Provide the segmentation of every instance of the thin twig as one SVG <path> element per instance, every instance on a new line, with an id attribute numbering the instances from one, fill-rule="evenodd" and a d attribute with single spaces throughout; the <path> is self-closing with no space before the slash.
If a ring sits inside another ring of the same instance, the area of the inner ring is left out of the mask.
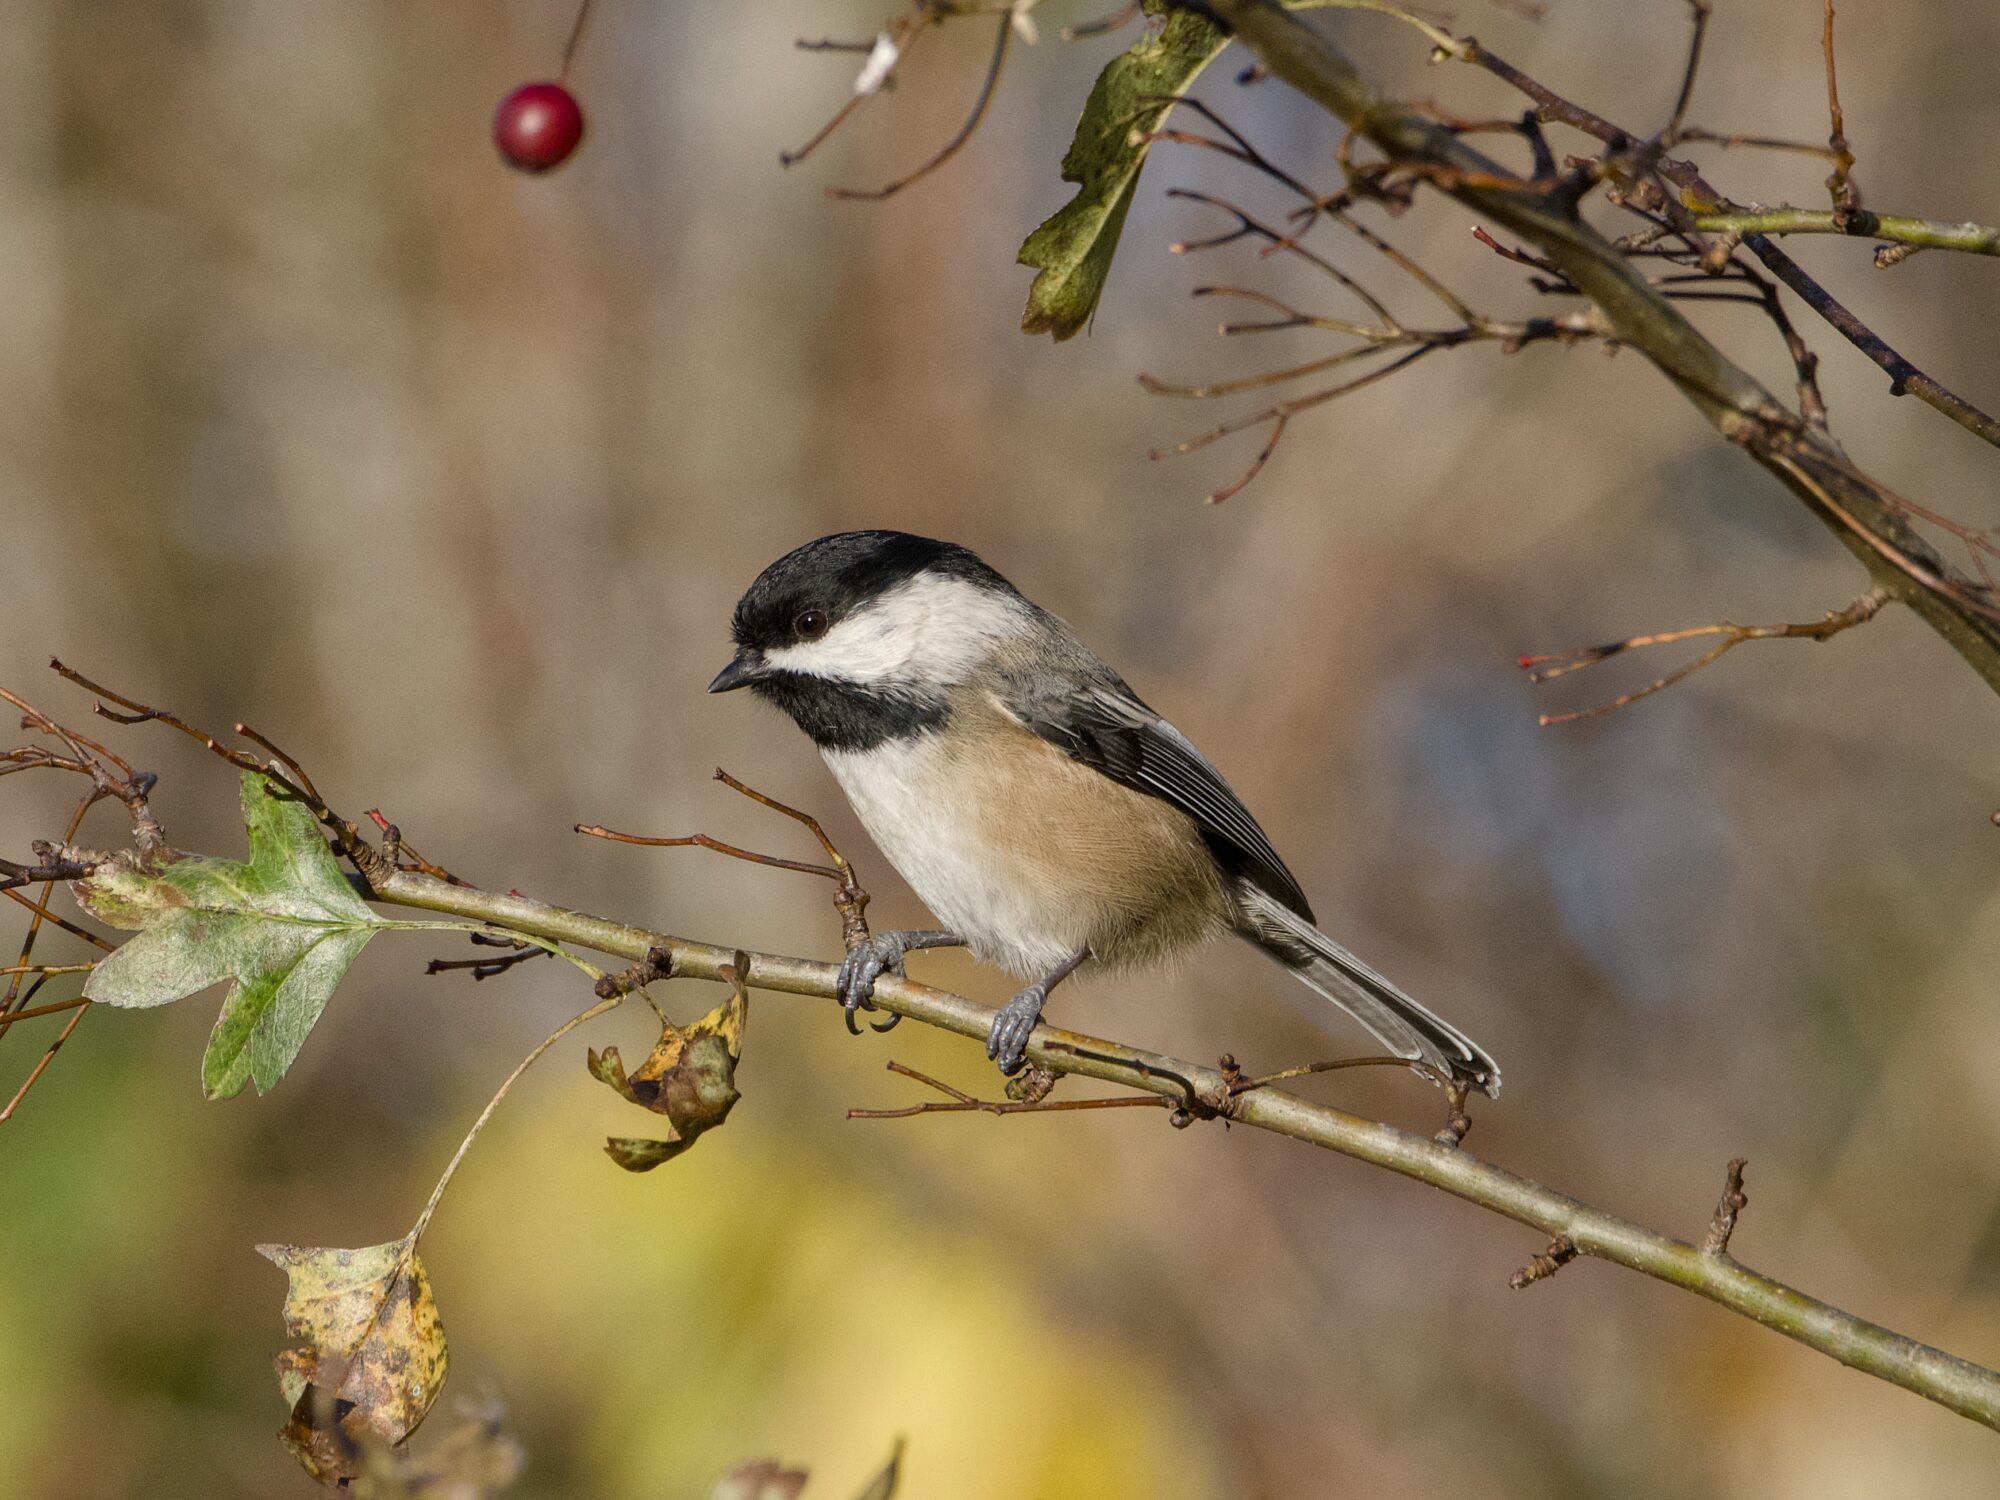
<path id="1" fill-rule="evenodd" d="M 1900 215 L 1878 214 L 1865 209 L 1841 210 L 1818 210 L 1781 206 L 1773 208 L 1732 210 L 1694 215 L 1690 222 L 1703 232 L 1780 235 L 1797 234 L 1827 234 L 1894 242 L 1906 247 L 1905 254 L 1924 247 L 1987 256 L 2000 256 L 2000 227 L 1970 222 L 1955 223 Z"/>
<path id="2" fill-rule="evenodd" d="M 1756 135 L 1723 133 L 1703 128 L 1683 126 L 1672 133 L 1667 142 L 1670 146 L 1688 142 L 1714 145 L 1724 149 L 1749 148 L 1804 154 L 1831 160 L 1833 152 L 1824 145 Z"/>
<path id="3" fill-rule="evenodd" d="M 1701 58 L 1711 7 L 1707 0 L 1689 0 L 1692 23 L 1692 34 L 1680 88 L 1667 125 L 1662 133 L 1662 138 L 1670 140 L 1679 129 L 1690 102 Z"/>
<path id="4" fill-rule="evenodd" d="M 1510 1277 L 1509 1286 L 1515 1290 L 1523 1290 L 1553 1275 L 1580 1254 L 1577 1246 L 1565 1235 L 1557 1235 L 1550 1242 L 1546 1249 L 1533 1257 Z"/>
<path id="5" fill-rule="evenodd" d="M 1835 9 L 1833 0 L 1824 0 L 1822 47 L 1826 80 L 1830 125 L 1828 143 L 1833 159 L 1833 169 L 1826 183 L 1837 210 L 1847 212 L 1858 208 L 1861 201 L 1849 175 L 1856 162 L 1844 132 L 1844 118 L 1838 96 L 1835 60 L 1834 33 Z"/>
<path id="6" fill-rule="evenodd" d="M 1747 1159 L 1739 1157 L 1728 1162 L 1724 1189 L 1701 1247 L 1705 1255 L 1720 1257 L 1726 1255 L 1740 1213 L 1748 1205 L 1743 1182 Z"/>
<path id="7" fill-rule="evenodd" d="M 2000 446 L 2000 421 L 1930 377 L 1867 326 L 1764 235 L 1751 232 L 1744 241 L 1766 266 L 1839 332 L 1891 376 L 1893 393 L 1914 395 L 1989 443 Z M 1461 39 L 1447 54 L 1491 73 L 1535 101 L 1540 120 L 1563 123 L 1617 150 L 1627 149 L 1634 136 L 1604 117 L 1568 99 L 1506 62 L 1472 38 Z M 1662 156 L 1653 167 L 1679 191 L 1675 209 L 1691 221 L 1696 214 L 1728 214 L 1738 208 L 1709 184 L 1691 161 Z"/>
<path id="8" fill-rule="evenodd" d="M 845 1114 L 848 1119 L 897 1119 L 929 1114 L 979 1112 L 1000 1116 L 1133 1107 L 1171 1108 L 1171 1102 L 1153 1094 L 1062 1100 L 980 1100 L 914 1068 L 892 1061 L 887 1064 L 888 1070 L 936 1089 L 948 1096 L 946 1100 L 926 1102 L 895 1109 L 850 1108 Z"/>
<path id="9" fill-rule="evenodd" d="M 86 1004 L 76 1008 L 71 1018 L 57 1037 L 53 1040 L 4 1108 L 0 1108 L 0 1125 L 12 1118 L 19 1106 L 44 1073 L 58 1052 L 69 1039 L 82 1019 L 94 1007 Z"/>
<path id="10" fill-rule="evenodd" d="M 1691 661 L 1644 686 L 1592 708 L 1539 716 L 1543 726 L 1575 722 L 1611 713 L 1681 682 L 1747 641 L 1770 639 L 1802 639 L 1822 641 L 1872 619 L 1888 601 L 1888 592 L 1877 585 L 1840 610 L 1830 611 L 1822 621 L 1746 626 L 1726 622 L 1666 632 L 1643 634 L 1608 643 L 1542 655 L 1522 655 L 1517 662 L 1535 685 L 1602 662 L 1630 650 L 1677 643 L 1700 638 L 1719 638 L 1717 644 Z"/>
<path id="11" fill-rule="evenodd" d="M 834 903 L 842 923 L 843 946 L 851 952 L 870 936 L 865 911 L 872 897 L 861 885 L 853 865 L 828 836 L 816 817 L 752 788 L 718 767 L 712 777 L 748 798 L 801 824 L 811 833 L 826 854 L 829 864 L 822 865 L 758 853 L 701 834 L 667 837 L 653 837 L 622 833 L 597 825 L 574 824 L 576 832 L 621 843 L 653 847 L 698 847 L 756 864 L 829 878 L 835 883 Z M 889 1030 L 894 1021 L 878 1029 Z"/>
<path id="12" fill-rule="evenodd" d="M 890 86 L 917 41 L 931 26 L 921 10 L 914 15 L 901 17 L 891 22 L 885 33 L 895 48 L 895 55 L 879 89 L 873 92 L 852 94 L 813 136 L 799 149 L 779 152 L 780 165 L 788 168 L 806 159 L 839 129 L 841 125 L 878 93 Z M 872 41 L 868 46 L 871 51 L 876 44 Z"/>
<path id="13" fill-rule="evenodd" d="M 0 895 L 26 908 L 40 919 L 107 952 L 112 950 L 115 945 L 53 912 L 44 905 L 13 889 L 0 888 Z"/>
<path id="14" fill-rule="evenodd" d="M 1002 11 L 986 74 L 972 108 L 958 131 L 937 153 L 909 173 L 876 189 L 824 188 L 825 196 L 837 200 L 881 201 L 887 199 L 944 166 L 969 142 L 978 129 L 997 91 L 1014 32 L 1014 18 L 1011 11 Z"/>
<path id="15" fill-rule="evenodd" d="M 151 707 L 104 687 L 59 660 L 51 659 L 50 667 L 60 675 L 101 699 L 119 705 L 120 712 L 107 707 L 105 701 L 94 704 L 94 712 L 114 722 L 126 725 L 157 721 L 186 735 L 232 766 L 262 778 L 270 794 L 300 801 L 332 835 L 337 850 L 371 883 L 390 863 L 366 843 L 357 825 L 336 813 L 315 790 L 308 774 L 290 757 L 277 749 L 268 738 L 240 723 L 235 726 L 237 733 L 270 750 L 286 768 L 225 744 L 172 713 Z"/>
<path id="16" fill-rule="evenodd" d="M 1067 25 L 1061 28 L 1059 34 L 1064 41 L 1072 41 L 1121 29 L 1139 16 L 1142 7 L 1134 0 L 1094 20 Z"/>
<path id="17" fill-rule="evenodd" d="M 594 0 L 579 0 L 577 11 L 563 50 L 559 78 L 566 80 L 579 47 L 592 11 Z"/>

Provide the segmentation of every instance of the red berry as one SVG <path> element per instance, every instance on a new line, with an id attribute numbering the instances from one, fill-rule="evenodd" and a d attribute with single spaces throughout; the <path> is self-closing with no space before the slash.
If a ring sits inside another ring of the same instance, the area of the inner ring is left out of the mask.
<path id="1" fill-rule="evenodd" d="M 504 159 L 518 170 L 535 173 L 545 172 L 569 158 L 581 140 L 585 129 L 583 113 L 574 96 L 559 82 L 534 82 L 515 89 L 502 100 L 495 114 L 493 129 L 495 143 Z"/>

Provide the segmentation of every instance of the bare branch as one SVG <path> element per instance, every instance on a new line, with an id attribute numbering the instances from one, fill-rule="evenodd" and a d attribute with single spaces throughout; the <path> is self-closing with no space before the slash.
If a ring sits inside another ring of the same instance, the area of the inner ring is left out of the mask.
<path id="1" fill-rule="evenodd" d="M 1928 376 L 1836 300 L 1763 234 L 1747 233 L 1744 243 L 1788 286 L 1892 378 L 1892 393 L 1914 395 L 1986 441 L 2000 447 L 2000 422 Z M 1565 124 L 1620 152 L 1629 148 L 1633 135 L 1596 113 L 1556 93 L 1489 51 L 1474 39 L 1466 37 L 1444 51 L 1448 55 L 1486 70 L 1535 101 L 1540 120 Z M 1695 215 L 1744 212 L 1711 186 L 1691 162 L 1662 155 L 1650 165 L 1679 192 L 1664 202 L 1693 228 Z M 1221 8 L 1232 11 L 1242 0 L 1230 0 Z"/>
<path id="2" fill-rule="evenodd" d="M 1726 1255 L 1740 1212 L 1748 1205 L 1743 1183 L 1747 1159 L 1738 1157 L 1728 1163 L 1724 1190 L 1701 1248 L 1704 1254 L 1718 1257 Z"/>
<path id="3" fill-rule="evenodd" d="M 1971 222 L 1952 223 L 1899 215 L 1877 214 L 1867 210 L 1813 210 L 1782 206 L 1768 209 L 1750 209 L 1694 214 L 1690 223 L 1704 232 L 1726 232 L 1741 235 L 1830 234 L 1895 242 L 1905 247 L 1905 255 L 1923 247 L 2000 257 L 2000 228 Z"/>
<path id="4" fill-rule="evenodd" d="M 1628 1267 L 1695 1293 L 1884 1380 L 1888 1380 L 1986 1425 L 2000 1428 L 2000 1375 L 1909 1339 L 1780 1284 L 1725 1255 L 1703 1256 L 1695 1245 L 1642 1228 L 1432 1139 L 1312 1102 L 1271 1086 L 1230 1095 L 1230 1078 L 1218 1070 L 1043 1025 L 1027 1049 L 1034 1062 L 1052 1071 L 1125 1085 L 1168 1101 L 1179 1124 L 1216 1116 L 1308 1142 L 1426 1183 L 1567 1242 L 1571 1251 Z M 726 970 L 761 990 L 838 1000 L 838 965 L 693 942 L 520 898 L 449 885 L 413 872 L 395 872 L 378 895 L 392 904 L 436 911 L 627 958 L 665 957 L 674 976 L 727 982 Z M 886 973 L 876 984 L 875 1001 L 888 1012 L 983 1042 L 995 1012 L 972 1000 Z"/>
<path id="5" fill-rule="evenodd" d="M 699 847 L 751 863 L 824 877 L 835 882 L 834 902 L 841 919 L 844 947 L 850 952 L 870 936 L 864 912 L 872 897 L 861 885 L 853 865 L 836 846 L 815 817 L 752 788 L 718 767 L 712 777 L 748 798 L 805 826 L 829 857 L 827 866 L 749 851 L 702 834 L 666 837 L 653 837 L 621 833 L 596 825 L 574 824 L 576 832 L 621 843 L 652 847 Z"/>
<path id="6" fill-rule="evenodd" d="M 1553 1275 L 1580 1253 L 1576 1245 L 1565 1235 L 1556 1235 L 1545 1249 L 1512 1275 L 1509 1284 L 1513 1290 L 1523 1290 Z"/>
<path id="7" fill-rule="evenodd" d="M 876 189 L 854 189 L 831 187 L 824 189 L 826 196 L 838 200 L 885 200 L 945 165 L 968 143 L 979 127 L 997 90 L 1014 31 L 1012 12 L 1003 11 L 985 77 L 970 113 L 954 136 L 933 156 L 911 172 Z"/>
<path id="8" fill-rule="evenodd" d="M 1834 39 L 1835 6 L 1832 0 L 1824 0 L 1822 47 L 1826 79 L 1830 124 L 1828 143 L 1834 165 L 1826 184 L 1838 211 L 1850 212 L 1859 208 L 1860 197 L 1849 176 L 1855 160 L 1844 132 L 1844 118 L 1837 91 Z"/>
<path id="9" fill-rule="evenodd" d="M 1064 26 L 1059 33 L 1064 41 L 1073 41 L 1081 38 L 1098 35 L 1121 29 L 1139 16 L 1142 7 L 1134 0 L 1094 20 Z"/>
<path id="10" fill-rule="evenodd" d="M 1689 0 L 1692 25 L 1692 33 L 1681 85 L 1667 125 L 1661 133 L 1662 139 L 1671 139 L 1679 129 L 1690 102 L 1698 71 L 1711 10 L 1708 0 Z"/>
<path id="11" fill-rule="evenodd" d="M 1806 419 L 1783 409 L 1751 374 L 1732 362 L 1647 280 L 1621 251 L 1579 218 L 1571 195 L 1452 185 L 1440 178 L 1440 188 L 1530 244 L 1603 312 L 1609 337 L 1642 351 L 1721 432 L 1784 481 L 1870 570 L 1877 582 L 1939 632 L 1996 690 L 2000 690 L 2000 596 L 1951 570 L 1912 527 L 1891 493 L 1864 473 Z M 1504 170 L 1438 124 L 1382 98 L 1326 34 L 1271 0 L 1209 0 L 1210 7 L 1258 59 L 1398 162 L 1419 162 L 1474 174 Z M 1540 118 L 1570 123 L 1612 146 L 1606 165 L 1630 159 L 1633 137 L 1495 59 L 1474 41 L 1453 39 L 1446 53 L 1487 68 L 1536 98 Z M 1665 218 L 1676 233 L 1698 236 L 1685 216 L 1729 207 L 1688 163 L 1662 157 L 1651 168 L 1678 191 L 1669 195 L 1646 178 L 1627 181 L 1631 201 Z M 1928 397 L 1978 431 L 2000 444 L 2000 425 L 1939 388 Z M 1751 234 L 1744 242 L 1787 285 L 1797 269 L 1768 237 Z"/>
<path id="12" fill-rule="evenodd" d="M 1608 714 L 1671 687 L 1713 663 L 1735 647 L 1751 640 L 1782 639 L 1824 640 L 1872 619 L 1889 599 L 1886 591 L 1876 586 L 1849 605 L 1816 622 L 1745 626 L 1726 622 L 1672 631 L 1638 635 L 1608 643 L 1543 655 L 1523 655 L 1517 660 L 1534 684 L 1542 684 L 1568 673 L 1598 664 L 1630 650 L 1707 638 L 1719 638 L 1714 646 L 1691 661 L 1642 687 L 1593 708 L 1539 716 L 1543 726 L 1575 722 Z"/>
<path id="13" fill-rule="evenodd" d="M 898 1119 L 930 1114 L 978 1112 L 1000 1116 L 1135 1107 L 1170 1108 L 1172 1102 L 1152 1094 L 1061 1100 L 979 1100 L 931 1076 L 891 1060 L 888 1070 L 932 1087 L 947 1096 L 946 1100 L 926 1102 L 895 1109 L 848 1109 L 847 1119 Z"/>
<path id="14" fill-rule="evenodd" d="M 891 85 L 918 39 L 930 27 L 920 8 L 915 14 L 901 16 L 890 22 L 884 33 L 895 48 L 895 55 L 877 91 L 853 93 L 814 135 L 798 149 L 779 152 L 780 165 L 788 168 L 806 159 L 879 91 Z M 846 50 L 836 45 L 823 45 L 809 50 Z M 871 52 L 876 43 L 872 41 L 865 45 Z"/>

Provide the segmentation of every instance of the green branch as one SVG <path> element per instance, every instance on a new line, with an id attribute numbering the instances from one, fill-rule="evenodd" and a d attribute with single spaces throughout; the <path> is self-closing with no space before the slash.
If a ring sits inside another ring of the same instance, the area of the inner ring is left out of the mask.
<path id="1" fill-rule="evenodd" d="M 1832 234 L 1894 242 L 1921 248 L 1937 248 L 1975 254 L 2000 256 L 2000 228 L 1970 222 L 1953 223 L 1857 210 L 1809 210 L 1791 206 L 1765 210 L 1744 209 L 1694 215 L 1693 226 L 1703 232 L 1739 234 Z"/>
<path id="2" fill-rule="evenodd" d="M 1027 1054 L 1052 1072 L 1095 1078 L 1159 1096 L 1201 1117 L 1215 1116 L 1303 1141 L 1420 1181 L 1546 1234 L 1553 1242 L 1547 1269 L 1577 1254 L 1602 1259 L 1698 1294 L 1864 1373 L 1903 1387 L 1970 1419 L 2000 1430 L 2000 1375 L 1841 1310 L 1744 1266 L 1725 1251 L 1735 1205 L 1727 1198 L 1705 1247 L 1650 1230 L 1487 1163 L 1454 1146 L 1265 1086 L 1234 1093 L 1224 1073 L 1171 1057 L 1043 1025 L 1035 1031 Z M 748 959 L 743 981 L 762 990 L 837 999 L 837 964 L 739 950 L 695 942 L 514 896 L 497 894 L 403 870 L 373 879 L 377 899 L 505 928 L 546 941 L 572 943 L 636 963 L 649 960 L 674 976 L 733 983 L 735 965 Z M 885 974 L 876 982 L 875 1005 L 891 1014 L 983 1042 L 994 1011 L 967 998 Z"/>

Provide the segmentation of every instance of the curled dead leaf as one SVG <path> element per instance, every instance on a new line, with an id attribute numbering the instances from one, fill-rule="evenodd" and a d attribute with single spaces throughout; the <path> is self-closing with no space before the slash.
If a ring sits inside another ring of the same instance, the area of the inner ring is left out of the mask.
<path id="1" fill-rule="evenodd" d="M 615 1045 L 586 1054 L 590 1073 L 634 1104 L 665 1117 L 670 1127 L 667 1138 L 609 1138 L 605 1150 L 618 1165 L 634 1173 L 650 1170 L 688 1149 L 702 1133 L 722 1123 L 740 1096 L 733 1079 L 747 1022 L 748 994 L 738 979 L 727 1002 L 684 1029 L 665 1024 L 660 1040 L 642 1064 L 628 1075 Z"/>
<path id="2" fill-rule="evenodd" d="M 281 1352 L 275 1362 L 280 1388 L 292 1411 L 279 1436 L 314 1478 L 329 1484 L 353 1479 L 361 1470 L 362 1450 L 369 1440 L 398 1445 L 422 1422 L 442 1387 L 448 1365 L 445 1337 L 426 1274 L 411 1237 L 358 1250 L 267 1244 L 256 1249 L 286 1271 L 289 1283 L 283 1312 L 288 1331 L 301 1345 Z"/>

